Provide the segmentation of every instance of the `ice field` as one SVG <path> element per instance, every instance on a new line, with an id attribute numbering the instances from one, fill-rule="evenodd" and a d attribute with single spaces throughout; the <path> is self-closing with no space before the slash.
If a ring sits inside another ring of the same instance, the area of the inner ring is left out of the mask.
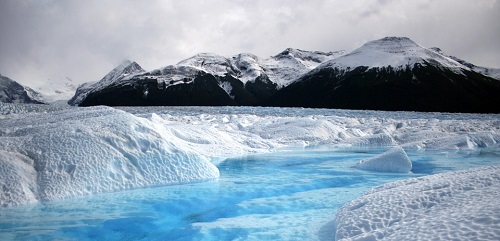
<path id="1" fill-rule="evenodd" d="M 399 239 L 420 233 L 423 240 L 436 236 L 446 239 L 468 239 L 497 240 L 500 236 L 500 204 L 497 200 L 500 188 L 499 164 L 500 115 L 357 111 L 289 108 L 218 107 L 80 108 L 0 104 L 0 218 L 0 240 L 266 240 L 353 240 Z M 471 210 L 465 214 L 458 210 Z"/>

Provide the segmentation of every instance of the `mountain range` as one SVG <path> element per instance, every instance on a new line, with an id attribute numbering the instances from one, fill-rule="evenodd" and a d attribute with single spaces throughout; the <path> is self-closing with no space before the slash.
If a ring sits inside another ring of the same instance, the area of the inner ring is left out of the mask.
<path id="1" fill-rule="evenodd" d="M 408 38 L 394 37 L 388 37 L 382 39 L 369 42 L 357 49 L 341 57 L 324 62 L 313 70 L 302 76 L 296 81 L 282 89 L 264 104 L 271 106 L 292 106 L 326 108 L 361 109 L 399 111 L 464 112 L 500 113 L 500 80 L 484 75 L 496 71 L 477 71 L 478 68 L 456 58 L 452 58 L 435 49 L 428 49 L 420 46 Z"/>
<path id="2" fill-rule="evenodd" d="M 280 89 L 294 81 L 300 76 L 326 61 L 343 55 L 346 51 L 328 52 L 313 52 L 289 48 L 275 56 L 266 59 L 262 59 L 252 54 L 244 53 L 229 57 L 225 57 L 210 53 L 200 53 L 175 65 L 171 65 L 151 71 L 145 71 L 134 62 L 128 61 L 114 69 L 99 82 L 83 85 L 78 88 L 76 94 L 68 103 L 75 105 L 83 106 L 96 105 L 250 105 L 258 105 L 272 96 Z"/>
<path id="3" fill-rule="evenodd" d="M 251 54 L 243 54 L 227 57 L 209 53 L 202 53 L 173 65 L 150 71 L 145 71 L 134 62 L 129 62 L 116 68 L 100 81 L 94 84 L 81 86 L 69 104 L 84 106 L 97 105 L 239 105 L 328 108 L 417 111 L 462 112 L 500 112 L 500 92 L 499 69 L 479 67 L 458 58 L 446 55 L 439 48 L 424 48 L 407 37 L 388 37 L 372 41 L 351 52 L 340 51 L 327 53 L 306 51 L 290 48 L 265 60 Z"/>
<path id="4" fill-rule="evenodd" d="M 500 73 L 500 69 L 481 67 L 456 57 L 447 55 L 438 48 L 426 48 L 405 37 L 387 37 L 382 39 L 371 41 L 350 52 L 342 51 L 330 52 L 308 51 L 289 48 L 274 56 L 264 59 L 248 53 L 226 57 L 211 53 L 201 53 L 172 65 L 149 71 L 145 70 L 135 62 L 125 61 L 110 72 L 99 81 L 86 83 L 79 86 L 74 96 L 67 102 L 71 105 L 86 106 L 100 105 L 119 106 L 222 106 L 231 105 L 356 109 L 417 111 L 500 113 Z"/>

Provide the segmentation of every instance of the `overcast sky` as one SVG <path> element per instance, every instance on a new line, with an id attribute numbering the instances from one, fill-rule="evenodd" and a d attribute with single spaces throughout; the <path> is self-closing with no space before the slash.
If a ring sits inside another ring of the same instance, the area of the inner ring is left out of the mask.
<path id="1" fill-rule="evenodd" d="M 288 47 L 319 51 L 353 50 L 368 41 L 388 36 L 406 36 L 425 47 L 439 47 L 447 54 L 456 56 L 478 65 L 490 67 L 500 67 L 500 0 L 316 0 L 205 0 L 39 0 L 0 0 L 0 73 L 35 89 L 50 82 L 59 81 L 69 77 L 76 83 L 97 81 L 113 68 L 126 59 L 138 62 L 144 69 L 149 70 L 176 63 L 199 52 L 211 52 L 227 56 L 248 52 L 264 58 L 278 53 Z"/>

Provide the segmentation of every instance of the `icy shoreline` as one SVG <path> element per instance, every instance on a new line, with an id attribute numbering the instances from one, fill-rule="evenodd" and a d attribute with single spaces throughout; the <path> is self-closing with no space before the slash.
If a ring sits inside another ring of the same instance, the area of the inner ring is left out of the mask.
<path id="1" fill-rule="evenodd" d="M 122 108 L 122 110 L 108 107 L 74 108 L 44 106 L 0 104 L 0 171 L 5 174 L 0 176 L 0 180 L 4 185 L 0 197 L 0 205 L 5 206 L 84 195 L 153 186 L 183 183 L 217 178 L 219 173 L 214 164 L 229 157 L 268 152 L 283 148 L 336 147 L 384 147 L 399 146 L 405 149 L 418 150 L 434 149 L 446 151 L 458 151 L 479 152 L 481 148 L 492 148 L 497 150 L 500 139 L 500 126 L 499 115 L 490 115 L 362 111 L 280 108 L 229 107 Z"/>

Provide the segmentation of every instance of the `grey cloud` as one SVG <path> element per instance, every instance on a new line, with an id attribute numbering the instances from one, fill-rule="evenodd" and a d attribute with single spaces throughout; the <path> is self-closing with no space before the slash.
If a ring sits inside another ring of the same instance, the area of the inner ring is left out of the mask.
<path id="1" fill-rule="evenodd" d="M 221 0 L 206 1 L 192 0 L 177 1 L 89 0 L 84 1 L 70 0 L 65 1 L 45 0 L 33 1 L 2 0 L 0 4 L 0 73 L 31 86 L 43 85 L 49 78 L 53 81 L 69 77 L 78 83 L 98 80 L 124 59 L 135 60 L 146 69 L 158 68 L 170 64 L 174 64 L 199 52 L 212 52 L 224 55 L 231 55 L 243 52 L 250 52 L 262 57 L 273 55 L 288 47 L 293 47 L 311 50 L 332 51 L 341 49 L 352 50 L 367 41 L 387 36 L 407 36 L 427 47 L 439 46 L 446 52 L 480 65 L 500 68 L 500 55 L 499 0 L 471 1 L 467 0 L 415 1 L 389 0 L 324 0 L 320 1 L 286 0 L 269 1 Z"/>

